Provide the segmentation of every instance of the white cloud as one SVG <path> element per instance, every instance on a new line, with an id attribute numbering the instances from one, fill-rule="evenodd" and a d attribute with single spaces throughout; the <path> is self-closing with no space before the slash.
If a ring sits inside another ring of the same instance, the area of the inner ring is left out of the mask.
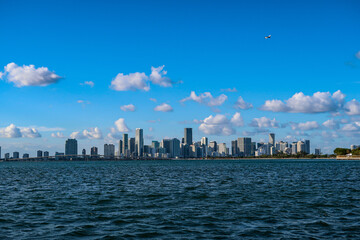
<path id="1" fill-rule="evenodd" d="M 119 108 L 123 111 L 127 111 L 134 112 L 135 110 L 135 106 L 132 104 L 127 104 L 129 105 L 124 105 Z"/>
<path id="2" fill-rule="evenodd" d="M 237 108 L 245 110 L 253 108 L 253 105 L 250 103 L 245 102 L 241 96 L 239 96 L 236 103 L 235 104 L 235 108 Z"/>
<path id="3" fill-rule="evenodd" d="M 172 86 L 172 82 L 170 78 L 166 77 L 167 71 L 166 71 L 162 69 L 166 66 L 164 65 L 163 65 L 156 68 L 155 67 L 151 67 L 150 81 L 154 84 L 159 85 L 163 87 L 170 87 Z"/>
<path id="4" fill-rule="evenodd" d="M 336 130 L 334 129 L 339 129 L 340 125 L 339 127 L 339 122 L 333 119 L 330 119 L 324 122 L 323 123 L 322 125 L 330 129 Z"/>
<path id="5" fill-rule="evenodd" d="M 65 138 L 64 134 L 60 132 L 55 132 L 57 133 L 53 133 L 52 132 L 51 137 L 56 138 Z"/>
<path id="6" fill-rule="evenodd" d="M 266 117 L 263 117 L 259 118 L 254 118 L 250 124 L 250 126 L 260 128 L 278 128 L 279 126 L 279 122 L 274 118 L 275 119 L 270 119 Z"/>
<path id="7" fill-rule="evenodd" d="M 360 102 L 358 102 L 358 101 L 354 99 L 346 103 L 344 107 L 345 109 L 346 114 L 351 115 L 360 115 Z"/>
<path id="8" fill-rule="evenodd" d="M 341 130 L 346 131 L 360 131 L 360 121 L 356 122 L 350 123 L 349 124 L 345 124 L 341 129 Z"/>
<path id="9" fill-rule="evenodd" d="M 300 123 L 290 123 L 290 125 L 292 129 L 292 130 L 296 130 L 305 131 L 312 130 L 320 128 L 320 125 L 315 121 L 306 121 L 308 122 Z"/>
<path id="10" fill-rule="evenodd" d="M 168 112 L 172 112 L 173 110 L 173 109 L 169 104 L 163 103 L 159 105 L 154 108 L 154 111 Z"/>
<path id="11" fill-rule="evenodd" d="M 153 98 L 151 98 L 148 100 L 155 102 L 157 102 L 157 99 Z"/>
<path id="12" fill-rule="evenodd" d="M 75 132 L 71 133 L 70 138 L 79 139 L 86 139 L 84 138 L 93 139 L 101 139 L 103 138 L 101 130 L 97 127 L 93 128 L 91 128 L 88 130 L 86 129 L 80 132 Z"/>
<path id="13" fill-rule="evenodd" d="M 124 73 L 119 73 L 111 83 L 110 89 L 111 88 L 117 91 L 134 91 L 139 90 L 148 91 L 150 90 L 150 86 L 147 82 L 148 78 L 149 77 L 144 74 L 146 73 L 134 72 L 136 73 L 131 73 L 127 75 L 122 74 Z"/>
<path id="14" fill-rule="evenodd" d="M 37 138 L 41 137 L 41 135 L 38 131 L 37 129 L 28 127 L 16 127 L 14 124 L 10 124 L 10 125 L 4 128 L 0 128 L 0 137 L 3 138 L 22 138 L 20 137 L 29 138 Z"/>
<path id="15" fill-rule="evenodd" d="M 123 118 L 119 118 L 116 122 L 115 120 L 115 124 L 114 122 L 117 131 L 122 132 L 129 132 L 131 131 L 128 127 L 125 122 L 125 119 Z"/>
<path id="16" fill-rule="evenodd" d="M 236 112 L 233 116 L 230 121 L 234 126 L 240 127 L 244 125 L 244 122 L 242 117 L 240 113 L 238 112 Z"/>
<path id="17" fill-rule="evenodd" d="M 90 104 L 90 102 L 89 101 L 81 100 L 77 100 L 77 103 L 82 104 Z"/>
<path id="18" fill-rule="evenodd" d="M 235 127 L 243 126 L 243 121 L 241 116 L 240 113 L 235 113 L 230 120 L 224 115 L 220 114 L 215 115 L 215 116 L 211 115 L 203 120 L 199 121 L 201 123 L 199 127 L 199 130 L 205 134 L 214 135 L 231 135 L 236 133 Z"/>
<path id="19" fill-rule="evenodd" d="M 6 77 L 7 81 L 14 83 L 16 87 L 33 86 L 46 86 L 58 82 L 62 78 L 51 71 L 49 71 L 47 67 L 41 67 L 37 68 L 33 65 L 27 65 L 19 66 L 13 62 L 8 64 L 4 68 L 4 72 L 2 73 L 0 78 Z"/>
<path id="20" fill-rule="evenodd" d="M 237 92 L 237 90 L 234 86 L 234 88 L 231 88 L 221 89 L 222 92 Z"/>
<path id="21" fill-rule="evenodd" d="M 94 82 L 92 81 L 84 81 L 86 82 L 79 84 L 82 85 L 87 85 L 91 87 L 94 87 Z"/>
<path id="22" fill-rule="evenodd" d="M 330 92 L 317 92 L 310 96 L 305 95 L 301 92 L 295 94 L 289 99 L 284 102 L 280 100 L 267 100 L 264 105 L 260 108 L 261 110 L 277 112 L 282 112 L 305 113 L 314 113 L 331 112 L 336 111 L 343 106 L 344 102 L 345 95 L 339 90 L 331 95 Z"/>
<path id="23" fill-rule="evenodd" d="M 227 99 L 228 98 L 226 95 L 222 94 L 215 98 L 214 98 L 210 92 L 205 92 L 201 94 L 198 97 L 195 92 L 196 91 L 191 91 L 191 92 L 190 96 L 181 100 L 180 102 L 183 103 L 187 101 L 194 101 L 199 103 L 204 104 L 211 107 L 215 106 L 219 106 L 223 104 Z"/>

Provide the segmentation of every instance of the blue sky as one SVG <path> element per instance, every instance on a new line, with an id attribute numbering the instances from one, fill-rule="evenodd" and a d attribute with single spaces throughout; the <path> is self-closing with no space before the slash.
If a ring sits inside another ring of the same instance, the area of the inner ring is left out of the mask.
<path id="1" fill-rule="evenodd" d="M 131 136 L 137 127 L 143 128 L 147 144 L 153 138 L 159 140 L 166 137 L 183 137 L 183 127 L 193 127 L 195 140 L 199 140 L 203 136 L 229 144 L 232 139 L 247 135 L 257 141 L 266 140 L 269 131 L 276 133 L 277 140 L 312 139 L 312 148 L 321 147 L 325 153 L 337 146 L 347 147 L 351 144 L 360 144 L 360 27 L 360 3 L 356 1 L 248 1 L 33 1 L 0 1 L 0 21 L 2 28 L 0 43 L 0 69 L 2 77 L 0 81 L 0 97 L 2 104 L 0 127 L 0 143 L 3 153 L 16 150 L 34 155 L 37 149 L 64 152 L 64 140 L 71 135 L 79 137 L 79 148 L 101 147 L 106 142 L 116 142 L 125 124 Z M 140 81 L 151 89 L 136 89 L 130 83 L 137 72 L 143 76 Z M 155 107 L 164 103 L 173 110 L 168 112 L 154 111 Z M 157 70 L 161 74 L 151 78 L 152 68 L 163 66 L 167 73 Z M 192 91 L 196 92 L 197 101 L 179 102 L 189 96 Z M 240 96 L 248 105 L 234 108 L 234 104 Z M 135 111 L 122 111 L 120 107 L 129 104 L 135 105 Z M 267 108 L 263 106 L 267 100 L 281 100 L 282 103 L 272 102 Z M 301 91 L 304 95 L 295 99 L 285 102 Z M 241 115 L 234 121 L 230 121 L 237 111 Z M 208 91 L 212 97 L 197 97 Z M 226 95 L 225 102 L 218 97 L 222 94 Z M 114 80 L 118 88 L 110 87 Z M 271 33 L 271 39 L 263 39 Z M 236 92 L 224 91 L 235 88 Z M 41 72 L 40 67 L 48 68 Z M 322 92 L 314 97 L 315 92 Z M 122 73 L 124 77 L 117 78 Z M 91 82 L 93 86 L 84 83 Z"/>

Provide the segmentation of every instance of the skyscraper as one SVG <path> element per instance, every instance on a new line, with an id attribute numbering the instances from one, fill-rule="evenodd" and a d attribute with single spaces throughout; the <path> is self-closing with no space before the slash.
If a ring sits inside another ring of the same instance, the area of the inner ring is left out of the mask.
<path id="1" fill-rule="evenodd" d="M 170 151 L 171 157 L 179 157 L 180 155 L 180 140 L 176 138 L 174 138 L 171 140 Z"/>
<path id="2" fill-rule="evenodd" d="M 13 152 L 13 157 L 14 159 L 18 159 L 19 157 L 19 152 Z"/>
<path id="3" fill-rule="evenodd" d="M 208 138 L 206 137 L 202 137 L 201 141 L 201 145 L 206 146 L 208 146 Z"/>
<path id="4" fill-rule="evenodd" d="M 104 144 L 104 157 L 114 157 L 115 155 L 115 148 L 114 144 Z"/>
<path id="5" fill-rule="evenodd" d="M 121 140 L 119 140 L 119 152 L 118 153 L 120 157 L 123 152 L 123 141 Z"/>
<path id="6" fill-rule="evenodd" d="M 78 149 L 77 140 L 75 139 L 67 139 L 65 145 L 65 155 L 77 155 L 78 153 Z"/>
<path id="7" fill-rule="evenodd" d="M 269 136 L 269 143 L 271 146 L 275 146 L 275 134 L 274 133 L 270 133 Z"/>
<path id="8" fill-rule="evenodd" d="M 251 155 L 251 138 L 243 137 L 245 138 L 238 138 L 237 143 L 238 141 L 238 147 L 239 155 L 247 157 Z"/>
<path id="9" fill-rule="evenodd" d="M 37 153 L 37 157 L 42 157 L 43 156 L 43 152 L 40 150 L 38 150 Z"/>
<path id="10" fill-rule="evenodd" d="M 122 148 L 122 153 L 125 155 L 126 154 L 129 147 L 128 146 L 128 134 L 124 133 L 123 136 L 122 143 L 123 141 L 122 145 L 123 143 Z"/>
<path id="11" fill-rule="evenodd" d="M 91 150 L 91 156 L 98 156 L 98 148 L 96 147 L 92 147 Z"/>
<path id="12" fill-rule="evenodd" d="M 237 140 L 233 140 L 235 141 L 231 141 L 231 152 L 232 156 L 238 156 L 238 147 Z"/>
<path id="13" fill-rule="evenodd" d="M 136 128 L 135 141 L 135 148 L 136 156 L 141 157 L 143 156 L 144 138 L 143 140 L 143 129 L 139 128 Z"/>
<path id="14" fill-rule="evenodd" d="M 305 140 L 305 152 L 306 154 L 310 154 L 310 140 Z"/>
<path id="15" fill-rule="evenodd" d="M 191 145 L 193 141 L 192 134 L 192 128 L 184 128 L 184 143 L 188 145 Z"/>
<path id="16" fill-rule="evenodd" d="M 135 138 L 129 138 L 129 145 L 130 155 L 134 155 L 135 153 Z"/>

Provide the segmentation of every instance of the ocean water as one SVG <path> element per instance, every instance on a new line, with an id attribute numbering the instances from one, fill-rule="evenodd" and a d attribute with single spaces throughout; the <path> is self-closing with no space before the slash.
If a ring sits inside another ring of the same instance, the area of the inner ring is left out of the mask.
<path id="1" fill-rule="evenodd" d="M 360 239 L 360 161 L 312 160 L 254 160 L 180 161 L 166 160 L 162 161 L 112 161 L 72 162 L 0 162 L 0 239 L 139 239 L 143 238 L 164 239 Z"/>

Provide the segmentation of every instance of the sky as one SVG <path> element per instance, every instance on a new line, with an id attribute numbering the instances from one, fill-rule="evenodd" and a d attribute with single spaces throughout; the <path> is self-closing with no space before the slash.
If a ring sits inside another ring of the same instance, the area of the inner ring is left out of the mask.
<path id="1" fill-rule="evenodd" d="M 102 153 L 103 143 L 117 143 L 124 131 L 133 137 L 137 128 L 144 128 L 145 144 L 165 138 L 183 137 L 185 127 L 193 127 L 194 141 L 199 141 L 204 136 L 230 147 L 231 140 L 246 136 L 251 137 L 255 142 L 268 141 L 268 133 L 275 132 L 277 141 L 311 140 L 311 151 L 320 147 L 324 153 L 331 153 L 334 148 L 360 144 L 360 1 L 352 1 L 35 1 L 0 1 L 0 21 L 2 28 L 0 40 L 0 98 L 1 102 L 0 141 L 3 153 L 17 151 L 35 156 L 37 150 L 63 152 L 66 138 L 78 138 L 79 149 L 97 146 Z"/>

